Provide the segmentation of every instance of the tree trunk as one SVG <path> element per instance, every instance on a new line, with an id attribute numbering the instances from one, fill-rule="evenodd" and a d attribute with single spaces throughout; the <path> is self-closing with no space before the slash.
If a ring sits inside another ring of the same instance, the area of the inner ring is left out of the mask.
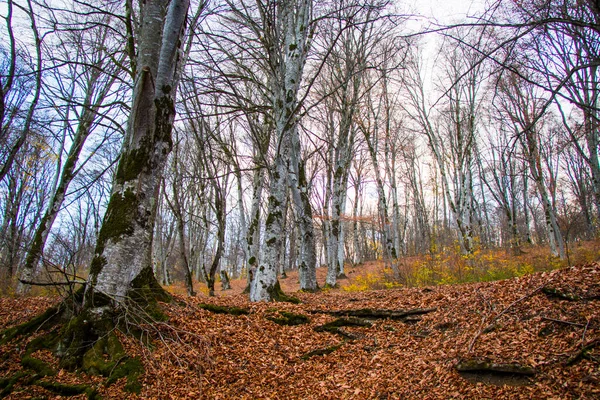
<path id="1" fill-rule="evenodd" d="M 275 124 L 275 145 L 276 153 L 271 172 L 270 189 L 267 218 L 265 224 L 265 250 L 250 287 L 250 301 L 271 301 L 280 297 L 281 291 L 277 278 L 277 264 L 281 247 L 283 207 L 287 190 L 289 166 L 300 159 L 301 154 L 294 154 L 295 159 L 290 159 L 291 153 L 300 149 L 293 145 L 297 131 L 298 94 L 309 47 L 309 29 L 312 7 L 312 0 L 298 0 L 294 1 L 276 3 L 276 10 L 275 20 L 269 20 L 264 24 L 272 24 L 278 28 L 273 32 L 264 33 L 276 36 L 270 38 L 277 46 L 273 45 L 267 49 L 272 76 L 268 78 L 273 94 L 272 102 L 273 120 Z M 272 16 L 263 15 L 264 19 Z"/>

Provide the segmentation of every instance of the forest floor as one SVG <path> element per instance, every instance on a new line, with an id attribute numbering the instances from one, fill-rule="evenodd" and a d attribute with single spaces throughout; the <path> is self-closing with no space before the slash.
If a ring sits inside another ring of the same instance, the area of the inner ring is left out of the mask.
<path id="1" fill-rule="evenodd" d="M 124 380 L 107 387 L 102 378 L 60 370 L 40 381 L 84 384 L 96 388 L 102 398 L 185 399 L 446 399 L 454 398 L 483 399 L 600 399 L 600 263 L 594 263 L 494 282 L 364 291 L 327 290 L 315 294 L 294 293 L 295 275 L 283 280 L 283 288 L 301 300 L 300 304 L 280 303 L 251 304 L 242 293 L 243 281 L 234 282 L 234 289 L 212 299 L 202 294 L 192 298 L 176 295 L 177 303 L 164 304 L 170 322 L 149 328 L 154 344 L 149 348 L 123 335 L 129 353 L 140 357 L 145 367 L 140 395 L 123 392 Z M 25 321 L 55 302 L 56 298 L 0 298 L 0 329 Z M 328 313 L 334 311 L 367 310 L 415 310 L 416 314 L 400 319 L 369 319 L 370 326 L 344 327 L 332 332 L 319 327 L 338 318 Z M 22 369 L 23 342 L 12 342 L 0 348 L 0 381 Z M 38 384 L 27 386 L 18 380 L 6 399 L 64 398 Z M 466 365 L 469 360 L 503 369 L 518 367 L 529 375 L 457 372 L 457 366 Z M 249 312 L 243 315 L 218 314 L 204 309 L 206 303 L 228 307 L 241 307 Z M 308 323 L 292 326 L 278 325 L 288 312 L 308 317 Z M 56 368 L 57 362 L 49 351 L 31 354 Z M 358 272 L 349 269 L 347 286 Z M 87 398 L 81 395 L 69 398 Z"/>

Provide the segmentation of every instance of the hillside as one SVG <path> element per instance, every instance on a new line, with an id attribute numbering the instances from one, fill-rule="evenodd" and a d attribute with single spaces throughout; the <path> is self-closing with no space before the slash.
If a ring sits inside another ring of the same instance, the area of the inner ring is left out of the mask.
<path id="1" fill-rule="evenodd" d="M 132 339 L 128 339 L 129 352 L 141 356 L 146 372 L 140 379 L 142 387 L 138 396 L 123 392 L 124 380 L 106 388 L 101 378 L 60 371 L 37 382 L 81 383 L 94 387 L 103 398 L 301 399 L 492 398 L 496 399 L 531 398 L 600 398 L 599 342 L 600 338 L 600 264 L 595 263 L 497 282 L 360 292 L 326 291 L 316 294 L 294 293 L 303 302 L 297 305 L 288 303 L 251 304 L 240 294 L 214 298 L 203 296 L 191 299 L 177 296 L 178 304 L 165 305 L 170 322 L 147 330 L 153 338 L 152 351 Z M 0 382 L 7 399 L 42 398 L 63 398 L 39 385 L 26 386 L 25 378 L 17 380 L 9 394 L 5 382 L 23 368 L 20 363 L 24 345 L 13 342 L 0 348 Z M 366 309 L 421 310 L 402 319 L 369 319 L 371 326 L 342 327 L 338 333 L 314 329 L 338 318 L 327 312 Z M 52 303 L 49 298 L 4 299 L 0 300 L 0 329 L 26 320 Z M 508 364 L 534 375 L 459 373 L 456 368 L 471 359 L 484 360 L 506 369 Z M 248 315 L 219 314 L 204 309 L 206 303 L 248 309 Z M 306 315 L 309 323 L 294 326 L 280 325 L 271 320 L 284 319 L 285 312 Z M 40 351 L 31 355 L 55 366 L 57 362 L 49 352 Z M 311 355 L 316 350 L 326 350 L 324 355 Z M 87 398 L 82 394 L 70 398 Z"/>

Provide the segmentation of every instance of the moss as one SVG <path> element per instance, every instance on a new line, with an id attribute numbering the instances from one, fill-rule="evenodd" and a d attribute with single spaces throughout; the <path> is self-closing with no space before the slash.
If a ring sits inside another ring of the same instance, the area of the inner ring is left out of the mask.
<path id="1" fill-rule="evenodd" d="M 107 263 L 105 256 L 95 255 L 91 262 L 90 269 L 90 275 L 96 276 L 99 275 L 102 270 Z"/>
<path id="2" fill-rule="evenodd" d="M 147 148 L 149 144 L 144 143 L 137 149 L 132 149 L 124 154 L 123 155 L 119 163 L 116 174 L 116 180 L 120 183 L 124 183 L 137 178 L 144 170 L 148 165 L 149 152 Z"/>
<path id="3" fill-rule="evenodd" d="M 283 311 L 278 312 L 282 317 L 268 316 L 267 319 L 277 324 L 282 325 L 292 326 L 305 324 L 310 322 L 310 318 L 304 315 Z"/>
<path id="4" fill-rule="evenodd" d="M 307 360 L 312 357 L 326 355 L 332 353 L 342 347 L 343 343 L 340 344 L 326 347 L 326 348 L 317 349 L 307 353 L 301 356 L 300 358 L 304 360 Z"/>
<path id="5" fill-rule="evenodd" d="M 4 330 L 0 337 L 0 345 L 6 344 L 11 340 L 18 336 L 26 335 L 34 332 L 43 327 L 51 327 L 55 325 L 60 321 L 62 312 L 64 308 L 63 304 L 57 306 L 48 308 L 44 313 L 20 325 Z"/>
<path id="6" fill-rule="evenodd" d="M 157 301 L 168 302 L 172 301 L 172 297 L 157 281 L 151 267 L 147 267 L 143 269 L 131 283 L 132 288 L 131 293 L 133 301 Z"/>
<path id="7" fill-rule="evenodd" d="M 39 377 L 50 376 L 54 376 L 56 373 L 47 363 L 41 360 L 34 357 L 28 356 L 30 355 L 25 355 L 21 361 L 21 365 L 25 368 L 30 369 L 36 372 Z"/>
<path id="8" fill-rule="evenodd" d="M 295 304 L 299 304 L 300 300 L 295 297 L 287 295 L 283 292 L 278 281 L 276 281 L 275 285 L 266 289 L 270 297 L 274 301 L 283 302 L 287 302 Z"/>
<path id="9" fill-rule="evenodd" d="M 167 321 L 168 318 L 161 308 L 158 302 L 171 302 L 173 298 L 158 282 L 151 267 L 147 267 L 143 269 L 131 283 L 131 289 L 127 292 L 131 303 L 130 305 L 131 309 L 140 308 L 143 312 L 143 317 L 146 323 L 149 316 L 152 321 Z M 135 319 L 136 313 L 132 313 L 134 318 L 132 322 L 136 322 Z"/>
<path id="10" fill-rule="evenodd" d="M 85 351 L 97 338 L 93 333 L 91 327 L 84 314 L 73 318 L 67 323 L 63 327 L 62 331 L 59 335 L 60 339 L 57 345 L 56 352 L 60 359 L 59 365 L 62 368 L 72 371 L 76 369 L 80 366 L 83 355 Z"/>
<path id="11" fill-rule="evenodd" d="M 91 348 L 87 350 L 82 359 L 82 369 L 88 373 L 107 377 L 106 386 L 110 385 L 122 378 L 127 377 L 126 390 L 138 393 L 141 389 L 138 377 L 143 374 L 144 369 L 139 359 L 128 357 L 120 341 L 113 331 L 107 335 L 98 339 Z"/>
<path id="12" fill-rule="evenodd" d="M 121 235 L 131 235 L 133 232 L 133 219 L 136 216 L 139 203 L 136 194 L 129 188 L 122 193 L 117 192 L 112 195 L 108 206 L 107 213 L 104 219 L 101 230 L 98 237 L 98 242 L 103 245 L 110 239 L 116 242 Z M 96 251 L 97 254 L 101 254 L 101 252 Z"/>
<path id="13" fill-rule="evenodd" d="M 0 398 L 1 398 L 11 393 L 15 384 L 22 378 L 29 375 L 28 373 L 23 371 L 19 371 L 10 377 L 0 378 Z"/>
<path id="14" fill-rule="evenodd" d="M 305 289 L 301 289 L 300 292 L 307 293 L 317 293 L 321 291 L 321 288 L 317 285 L 314 289 L 310 289 L 306 288 Z"/>
<path id="15" fill-rule="evenodd" d="M 97 391 L 89 386 L 80 384 L 66 384 L 55 382 L 50 382 L 40 381 L 35 384 L 59 395 L 69 396 L 73 396 L 81 394 L 88 394 L 88 399 L 93 398 L 97 398 Z"/>
<path id="16" fill-rule="evenodd" d="M 107 376 L 108 378 L 118 362 L 127 357 L 119 340 L 114 333 L 110 333 L 109 335 L 98 339 L 91 348 L 86 351 L 82 359 L 82 369 L 90 374 Z"/>
<path id="17" fill-rule="evenodd" d="M 125 386 L 125 390 L 132 393 L 140 393 L 142 387 L 139 378 L 144 372 L 144 368 L 141 362 L 138 358 L 127 358 L 116 366 L 105 384 L 110 385 L 122 378 L 126 378 L 127 382 Z"/>
<path id="18" fill-rule="evenodd" d="M 58 342 L 59 337 L 58 332 L 58 328 L 48 333 L 38 337 L 34 339 L 28 343 L 27 348 L 26 354 L 28 355 L 38 350 L 46 349 L 49 350 L 54 350 Z"/>
<path id="19" fill-rule="evenodd" d="M 215 313 L 220 314 L 227 314 L 236 316 L 249 314 L 249 311 L 247 309 L 236 307 L 232 307 L 220 306 L 212 304 L 199 304 L 199 308 Z"/>

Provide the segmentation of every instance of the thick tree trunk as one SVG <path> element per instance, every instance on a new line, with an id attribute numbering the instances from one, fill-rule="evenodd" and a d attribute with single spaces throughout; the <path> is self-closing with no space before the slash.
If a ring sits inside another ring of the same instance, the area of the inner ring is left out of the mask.
<path id="1" fill-rule="evenodd" d="M 174 100 L 178 82 L 174 80 L 180 67 L 177 62 L 189 4 L 188 0 L 155 1 L 147 0 L 142 6 L 142 19 L 139 39 L 138 74 L 133 95 L 133 105 L 108 207 L 99 234 L 88 280 L 86 301 L 93 301 L 95 295 L 100 294 L 110 299 L 113 304 L 122 304 L 128 299 L 135 282 L 145 286 L 157 285 L 152 270 L 152 259 L 151 254 L 154 222 L 160 182 L 167 156 L 172 148 L 171 132 L 175 114 Z"/>
<path id="2" fill-rule="evenodd" d="M 250 288 L 250 301 L 272 301 L 276 296 L 276 289 L 279 285 L 277 278 L 279 255 L 281 248 L 283 232 L 282 226 L 286 192 L 287 192 L 287 168 L 281 153 L 276 159 L 274 169 L 271 176 L 270 193 L 268 199 L 268 207 L 264 233 L 265 239 L 265 250 L 258 266 L 254 273 Z"/>
<path id="3" fill-rule="evenodd" d="M 273 119 L 275 123 L 275 144 L 276 154 L 271 173 L 267 218 L 265 224 L 265 250 L 250 287 L 250 301 L 271 301 L 280 296 L 281 291 L 277 278 L 277 264 L 281 247 L 283 208 L 287 188 L 289 167 L 291 162 L 290 151 L 296 151 L 293 145 L 294 136 L 297 132 L 298 93 L 309 48 L 309 29 L 312 7 L 312 0 L 299 0 L 295 1 L 277 3 L 275 19 L 265 22 L 277 26 L 276 32 L 268 32 L 276 36 L 269 38 L 280 45 L 267 48 L 272 75 L 269 80 L 273 95 L 272 101 Z M 301 159 L 300 154 L 296 154 L 297 160 Z M 263 18 L 272 18 L 263 14 Z"/>

